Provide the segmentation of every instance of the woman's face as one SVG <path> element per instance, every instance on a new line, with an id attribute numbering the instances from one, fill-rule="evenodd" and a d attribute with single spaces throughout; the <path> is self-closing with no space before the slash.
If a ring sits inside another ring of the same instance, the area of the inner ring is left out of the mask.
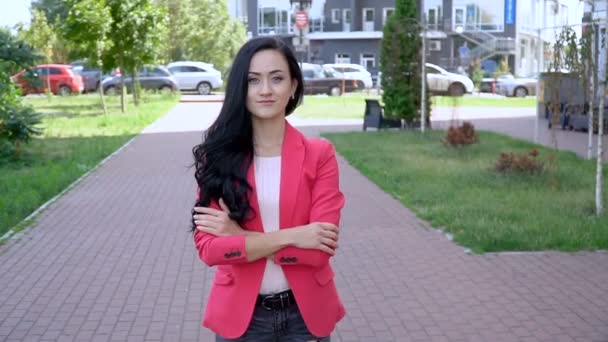
<path id="1" fill-rule="evenodd" d="M 289 70 L 286 58 L 278 50 L 263 50 L 254 54 L 250 63 L 248 77 L 248 88 L 246 104 L 248 111 L 252 114 L 254 119 L 267 120 L 285 116 L 286 107 L 291 97 L 295 93 L 297 86 L 297 80 L 292 80 Z"/>

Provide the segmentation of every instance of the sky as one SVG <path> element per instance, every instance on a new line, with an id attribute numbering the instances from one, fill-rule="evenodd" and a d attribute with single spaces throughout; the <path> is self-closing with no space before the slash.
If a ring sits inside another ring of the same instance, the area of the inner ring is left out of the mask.
<path id="1" fill-rule="evenodd" d="M 22 22 L 29 23 L 30 19 L 30 14 L 29 9 L 31 0 L 0 0 L 0 27 L 8 27 L 12 28 L 16 23 Z"/>

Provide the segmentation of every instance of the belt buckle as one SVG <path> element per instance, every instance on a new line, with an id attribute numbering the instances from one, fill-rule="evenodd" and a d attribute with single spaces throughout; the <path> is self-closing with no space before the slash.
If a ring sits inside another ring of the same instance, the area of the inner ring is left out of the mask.
<path id="1" fill-rule="evenodd" d="M 263 298 L 261 304 L 261 305 L 264 309 L 269 310 L 269 311 L 274 309 L 274 308 L 266 305 L 268 299 L 270 301 L 274 299 L 274 295 L 269 295 L 264 297 Z"/>

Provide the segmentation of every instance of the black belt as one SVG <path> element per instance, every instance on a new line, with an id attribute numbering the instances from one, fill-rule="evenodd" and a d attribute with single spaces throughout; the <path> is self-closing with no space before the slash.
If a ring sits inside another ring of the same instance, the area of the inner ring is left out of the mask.
<path id="1" fill-rule="evenodd" d="M 296 304 L 295 298 L 291 290 L 287 290 L 279 293 L 268 295 L 258 295 L 256 305 L 260 306 L 267 310 L 275 310 L 284 309 Z"/>

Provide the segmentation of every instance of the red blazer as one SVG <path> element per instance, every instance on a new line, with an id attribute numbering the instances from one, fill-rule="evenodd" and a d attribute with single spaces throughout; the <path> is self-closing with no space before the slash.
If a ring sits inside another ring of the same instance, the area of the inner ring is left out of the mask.
<path id="1" fill-rule="evenodd" d="M 339 189 L 339 171 L 334 149 L 331 143 L 322 139 L 308 139 L 286 122 L 284 141 L 282 149 L 280 192 L 280 230 L 316 222 L 328 222 L 339 226 L 340 216 L 345 200 Z M 266 257 L 251 263 L 247 261 L 244 235 L 236 236 L 218 237 L 197 230 L 194 235 L 195 245 L 201 260 L 210 266 L 218 265 L 206 308 L 203 325 L 225 338 L 238 338 L 244 334 L 250 323 L 265 268 Z M 334 273 L 329 262 L 330 255 L 320 251 L 288 247 L 276 252 L 274 261 L 282 267 L 307 327 L 316 336 L 322 337 L 330 335 L 336 324 L 345 314 L 334 283 Z M 263 232 L 255 186 L 254 168 L 252 164 L 248 170 L 247 179 L 254 189 L 249 198 L 250 204 L 256 215 L 241 226 L 247 230 Z M 214 208 L 220 208 L 213 202 Z"/>

